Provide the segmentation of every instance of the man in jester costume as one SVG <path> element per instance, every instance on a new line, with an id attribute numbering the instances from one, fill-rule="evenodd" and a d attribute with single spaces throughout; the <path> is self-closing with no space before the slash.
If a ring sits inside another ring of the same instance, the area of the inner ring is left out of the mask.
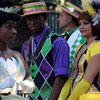
<path id="1" fill-rule="evenodd" d="M 30 100 L 32 99 L 37 100 L 57 100 L 57 99 L 64 84 L 67 79 L 68 79 L 69 75 L 68 68 L 69 70 L 69 47 L 65 40 L 62 38 L 57 34 L 52 32 L 48 26 L 47 27 L 46 18 L 47 17 L 46 14 L 48 13 L 47 8 L 45 2 L 35 2 L 33 3 L 28 3 L 23 5 L 23 10 L 26 21 L 28 26 L 31 31 L 32 35 L 23 45 L 22 50 L 22 54 L 28 66 L 29 71 L 34 81 L 36 86 L 34 92 L 29 95 Z"/>

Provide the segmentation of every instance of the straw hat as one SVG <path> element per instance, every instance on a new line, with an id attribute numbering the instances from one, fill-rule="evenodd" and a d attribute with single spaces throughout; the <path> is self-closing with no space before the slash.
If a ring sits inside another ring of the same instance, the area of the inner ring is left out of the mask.
<path id="1" fill-rule="evenodd" d="M 28 3 L 23 5 L 23 9 L 24 15 L 22 16 L 26 16 L 35 14 L 46 13 L 51 11 L 47 11 L 47 7 L 45 3 L 46 2 L 35 2 L 33 3 Z"/>
<path id="2" fill-rule="evenodd" d="M 77 7 L 69 2 L 67 2 L 62 6 L 58 5 L 58 7 L 59 7 L 63 10 L 75 17 L 78 18 L 79 15 L 82 10 Z"/>

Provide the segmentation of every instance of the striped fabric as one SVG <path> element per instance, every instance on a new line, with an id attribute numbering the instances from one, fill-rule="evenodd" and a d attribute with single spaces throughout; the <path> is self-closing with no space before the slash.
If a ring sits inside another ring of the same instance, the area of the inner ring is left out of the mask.
<path id="1" fill-rule="evenodd" d="M 23 9 L 24 15 L 29 15 L 34 14 L 43 13 L 47 12 L 47 8 L 45 2 L 34 2 L 36 3 L 31 3 L 25 4 L 23 5 Z"/>
<path id="2" fill-rule="evenodd" d="M 80 9 L 74 5 L 69 2 L 67 2 L 63 5 L 65 6 L 59 6 L 59 7 L 68 13 L 77 18 L 78 18 L 79 15 L 81 11 L 81 9 Z"/>
<path id="3" fill-rule="evenodd" d="M 66 5 L 65 3 L 64 8 L 69 11 L 73 14 L 78 17 L 80 13 L 78 10 L 67 4 Z"/>

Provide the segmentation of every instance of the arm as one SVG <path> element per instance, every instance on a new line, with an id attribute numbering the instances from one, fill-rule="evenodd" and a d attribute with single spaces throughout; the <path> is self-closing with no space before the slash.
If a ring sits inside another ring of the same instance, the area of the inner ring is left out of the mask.
<path id="1" fill-rule="evenodd" d="M 100 55 L 94 55 L 90 60 L 87 67 L 86 71 L 83 78 L 79 83 L 74 89 L 68 99 L 69 100 L 76 100 L 83 94 L 87 92 L 91 85 L 94 80 L 95 76 L 99 73 L 97 72 L 100 72 L 100 62 L 99 64 Z"/>
<path id="2" fill-rule="evenodd" d="M 29 73 L 27 69 L 27 67 L 23 58 L 19 52 L 19 56 L 22 61 L 23 62 L 26 73 L 24 80 L 25 79 L 28 77 L 29 77 Z"/>
<path id="3" fill-rule="evenodd" d="M 74 71 L 73 66 L 71 70 L 70 76 L 66 82 L 65 83 L 62 89 L 61 90 L 58 100 L 66 100 L 66 99 L 71 91 L 70 92 L 71 89 L 72 81 L 74 73 Z"/>
<path id="4" fill-rule="evenodd" d="M 52 48 L 53 46 L 53 59 L 54 71 L 56 79 L 55 80 L 53 86 L 52 92 L 49 100 L 57 100 L 61 90 L 65 82 L 69 76 L 68 70 L 69 66 L 69 47 L 65 40 L 64 40 L 61 38 L 57 38 L 54 42 Z"/>
<path id="5" fill-rule="evenodd" d="M 93 82 L 95 77 L 98 73 L 99 71 L 100 73 L 100 53 L 99 55 L 95 55 L 91 58 L 89 62 L 85 73 L 84 78 L 85 79 L 91 84 L 93 83 L 91 82 Z"/>
<path id="6" fill-rule="evenodd" d="M 58 100 L 66 100 L 66 99 L 70 92 L 71 85 L 72 81 L 72 77 L 69 77 L 67 81 L 65 83 L 62 89 L 61 88 L 61 92 L 59 96 Z"/>
<path id="7" fill-rule="evenodd" d="M 61 75 L 57 76 L 54 82 L 52 92 L 50 97 L 49 100 L 57 100 L 58 97 L 63 86 L 67 78 L 64 76 L 59 76 Z"/>
<path id="8" fill-rule="evenodd" d="M 21 83 L 22 91 L 25 93 L 29 93 L 33 92 L 33 91 L 35 87 L 35 85 L 31 76 L 29 76 L 29 72 L 28 71 L 24 60 L 20 53 L 18 54 L 22 62 L 23 62 L 24 68 L 26 72 L 25 78 L 24 79 Z M 20 63 L 20 65 L 21 65 L 21 64 Z"/>

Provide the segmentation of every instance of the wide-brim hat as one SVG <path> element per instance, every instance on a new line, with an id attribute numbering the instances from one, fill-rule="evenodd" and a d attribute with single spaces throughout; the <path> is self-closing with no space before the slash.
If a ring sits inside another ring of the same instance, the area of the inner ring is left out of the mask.
<path id="1" fill-rule="evenodd" d="M 35 2 L 33 3 L 28 3 L 23 5 L 23 14 L 24 12 L 23 16 L 27 16 L 36 14 L 47 13 L 51 12 L 52 11 L 47 11 L 47 7 L 45 3 L 46 2 Z"/>
<path id="2" fill-rule="evenodd" d="M 82 11 L 82 10 L 69 2 L 67 2 L 62 6 L 58 5 L 58 7 L 59 7 L 63 10 L 67 12 L 69 14 L 77 18 L 78 18 L 78 17 Z"/>

